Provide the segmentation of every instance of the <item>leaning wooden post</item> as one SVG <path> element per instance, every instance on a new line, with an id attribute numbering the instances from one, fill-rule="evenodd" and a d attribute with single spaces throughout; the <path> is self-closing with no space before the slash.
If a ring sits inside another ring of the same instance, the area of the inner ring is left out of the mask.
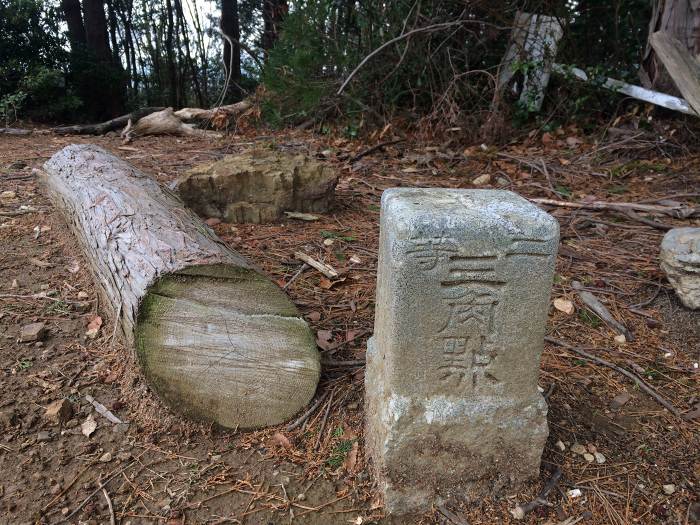
<path id="1" fill-rule="evenodd" d="M 319 356 L 310 329 L 288 297 L 237 253 L 229 249 L 171 192 L 125 162 L 94 145 L 71 145 L 56 153 L 39 173 L 50 197 L 65 216 L 73 232 L 79 240 L 103 297 L 122 327 L 127 343 L 135 347 L 137 358 L 149 383 L 172 408 L 191 417 L 232 428 L 254 428 L 283 422 L 307 404 L 316 389 L 320 371 Z"/>

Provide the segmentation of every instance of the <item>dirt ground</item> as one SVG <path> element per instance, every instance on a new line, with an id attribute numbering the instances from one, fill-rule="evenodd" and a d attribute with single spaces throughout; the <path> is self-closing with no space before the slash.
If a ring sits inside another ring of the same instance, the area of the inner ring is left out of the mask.
<path id="1" fill-rule="evenodd" d="M 665 135 L 622 128 L 600 139 L 571 128 L 555 133 L 540 133 L 504 148 L 468 147 L 453 141 L 420 146 L 409 140 L 358 156 L 379 139 L 364 143 L 300 133 L 234 136 L 217 143 L 194 138 L 151 137 L 123 146 L 118 137 L 0 136 L 0 310 L 0 524 L 73 523 L 261 524 L 412 523 L 478 524 L 515 523 L 510 510 L 534 499 L 558 467 L 562 477 L 540 506 L 517 523 L 563 524 L 699 523 L 700 401 L 698 362 L 700 355 L 700 315 L 683 308 L 658 267 L 658 249 L 666 226 L 700 225 L 700 219 L 663 215 L 645 216 L 561 206 L 544 206 L 560 220 L 562 236 L 553 299 L 573 302 L 573 314 L 551 307 L 540 382 L 549 403 L 549 434 L 540 477 L 520 492 L 405 519 L 385 519 L 363 453 L 363 357 L 373 323 L 379 201 L 383 189 L 394 186 L 474 187 L 475 177 L 480 187 L 504 187 L 528 196 L 578 204 L 598 200 L 698 206 L 700 193 L 700 155 L 684 147 L 667 127 Z M 115 332 L 107 306 L 100 303 L 85 261 L 63 220 L 42 194 L 31 171 L 64 145 L 88 141 L 105 147 L 166 184 L 193 165 L 256 146 L 308 153 L 336 167 L 341 175 L 335 208 L 314 222 L 295 221 L 266 225 L 214 225 L 219 237 L 260 266 L 280 286 L 290 281 L 301 265 L 292 254 L 300 249 L 341 270 L 341 279 L 332 283 L 313 270 L 304 271 L 286 290 L 316 331 L 325 360 L 346 362 L 325 367 L 318 394 L 327 398 L 305 424 L 289 432 L 285 426 L 249 433 L 224 431 L 182 421 L 163 408 L 148 389 Z M 617 333 L 588 311 L 570 284 L 582 281 L 634 335 L 634 340 L 621 342 Z M 641 378 L 676 411 L 675 415 L 617 370 L 585 358 L 564 345 L 580 348 Z M 48 404 L 66 398 L 74 414 L 59 427 L 44 416 Z M 44 321 L 49 331 L 40 343 L 18 343 L 21 326 Z M 95 411 L 86 394 L 103 404 L 125 423 L 115 425 Z M 601 455 L 592 463 L 570 449 L 575 443 Z M 96 338 L 85 335 L 99 324 Z M 93 418 L 97 428 L 86 434 Z M 630 399 L 620 406 L 623 393 Z"/>

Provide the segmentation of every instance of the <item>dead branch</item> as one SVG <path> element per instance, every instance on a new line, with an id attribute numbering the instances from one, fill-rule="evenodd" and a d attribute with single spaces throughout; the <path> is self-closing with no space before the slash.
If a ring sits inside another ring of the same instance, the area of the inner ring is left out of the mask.
<path id="1" fill-rule="evenodd" d="M 195 119 L 202 120 L 208 120 L 213 118 L 218 113 L 223 113 L 227 115 L 237 115 L 251 108 L 253 104 L 251 101 L 247 99 L 234 104 L 217 107 L 211 109 L 193 108 L 184 108 L 174 112 L 174 115 L 181 120 L 191 120 Z"/>
<path id="2" fill-rule="evenodd" d="M 616 320 L 609 311 L 606 306 L 601 303 L 593 294 L 585 290 L 580 282 L 576 281 L 572 281 L 572 286 L 586 306 L 591 310 L 614 330 L 625 337 L 627 341 L 633 341 L 635 336 L 621 323 Z"/>
<path id="3" fill-rule="evenodd" d="M 405 141 L 405 139 L 397 139 L 395 140 L 389 140 L 381 142 L 375 145 L 364 150 L 347 161 L 353 163 L 370 154 L 387 146 L 397 144 Z"/>
<path id="4" fill-rule="evenodd" d="M 0 134 L 19 135 L 27 135 L 32 134 L 33 130 L 28 129 L 14 128 L 0 128 Z"/>
<path id="5" fill-rule="evenodd" d="M 295 252 L 295 257 L 300 260 L 319 271 L 325 276 L 330 279 L 334 279 L 338 277 L 339 273 L 332 267 L 316 260 L 306 254 L 302 252 Z"/>
<path id="6" fill-rule="evenodd" d="M 669 402 L 660 395 L 654 389 L 638 376 L 608 361 L 590 354 L 581 349 L 548 336 L 543 339 L 548 342 L 564 348 L 581 356 L 589 360 L 608 367 L 627 377 L 636 383 L 638 387 L 649 395 L 665 408 L 678 418 L 682 418 L 680 412 Z"/>
<path id="7" fill-rule="evenodd" d="M 532 198 L 531 201 L 535 203 L 553 206 L 582 209 L 620 211 L 625 213 L 630 210 L 640 211 L 650 213 L 656 213 L 663 214 L 679 218 L 688 218 L 700 213 L 700 208 L 693 208 L 685 206 L 663 206 L 639 203 L 619 202 L 594 201 L 587 203 L 561 201 L 544 198 Z"/>
<path id="8" fill-rule="evenodd" d="M 174 113 L 173 108 L 170 107 L 160 111 L 152 113 L 140 119 L 134 125 L 130 119 L 127 125 L 121 135 L 127 143 L 136 137 L 147 135 L 187 135 L 221 137 L 219 133 L 202 130 L 196 128 L 191 124 L 185 124 Z"/>
<path id="9" fill-rule="evenodd" d="M 64 126 L 52 128 L 53 133 L 64 135 L 70 134 L 83 135 L 103 135 L 111 131 L 125 127 L 129 121 L 136 121 L 153 113 L 164 110 L 164 107 L 146 107 L 134 111 L 128 114 L 97 124 L 82 125 Z"/>
<path id="10" fill-rule="evenodd" d="M 291 431 L 297 428 L 303 424 L 316 410 L 323 402 L 326 398 L 329 392 L 328 390 L 321 395 L 305 413 L 292 423 L 287 426 L 287 431 Z"/>
<path id="11" fill-rule="evenodd" d="M 523 519 L 529 513 L 541 506 L 547 506 L 551 505 L 545 499 L 549 493 L 558 483 L 562 475 L 561 469 L 557 467 L 551 478 L 548 481 L 535 499 L 524 505 L 519 505 L 510 511 L 514 518 L 519 520 Z"/>

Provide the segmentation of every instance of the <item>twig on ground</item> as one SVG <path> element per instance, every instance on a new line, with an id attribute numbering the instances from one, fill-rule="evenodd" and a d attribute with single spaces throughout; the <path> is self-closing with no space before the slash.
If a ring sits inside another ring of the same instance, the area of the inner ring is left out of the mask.
<path id="1" fill-rule="evenodd" d="M 330 279 L 334 279 L 338 277 L 339 273 L 332 267 L 316 260 L 306 254 L 302 252 L 295 252 L 295 257 L 300 260 L 319 271 L 325 276 Z"/>
<path id="2" fill-rule="evenodd" d="M 320 363 L 324 366 L 333 367 L 359 367 L 363 366 L 367 363 L 364 359 L 356 360 L 340 360 L 326 359 L 322 359 Z"/>
<path id="3" fill-rule="evenodd" d="M 663 223 L 646 218 L 641 216 L 632 210 L 627 211 L 621 214 L 621 215 L 646 225 L 659 230 L 666 231 L 674 228 L 674 226 Z"/>
<path id="4" fill-rule="evenodd" d="M 543 506 L 547 506 L 551 505 L 545 499 L 549 493 L 558 483 L 562 475 L 561 469 L 557 467 L 551 478 L 548 481 L 535 499 L 523 505 L 519 505 L 510 511 L 514 518 L 518 520 L 524 519 L 524 517 L 538 507 Z"/>
<path id="5" fill-rule="evenodd" d="M 305 413 L 292 423 L 287 426 L 286 430 L 291 431 L 297 428 L 303 424 L 316 410 L 323 402 L 328 395 L 328 391 L 323 393 Z"/>
<path id="6" fill-rule="evenodd" d="M 332 403 L 335 390 L 332 390 L 330 394 L 329 399 L 325 413 L 322 420 L 321 425 L 317 439 L 314 446 L 314 451 L 316 451 L 319 447 L 328 417 Z"/>
<path id="7" fill-rule="evenodd" d="M 281 289 L 285 290 L 310 266 L 308 264 L 304 262 L 299 269 L 294 275 Z"/>
<path id="8" fill-rule="evenodd" d="M 110 515 L 110 525 L 116 525 L 116 520 L 113 507 L 112 502 L 106 489 L 107 488 L 102 488 L 102 492 L 104 496 L 108 506 L 108 508 Z"/>
<path id="9" fill-rule="evenodd" d="M 648 384 L 636 375 L 610 362 L 598 357 L 592 355 L 579 348 L 575 347 L 564 342 L 550 337 L 545 337 L 545 341 L 567 349 L 587 359 L 608 367 L 624 375 L 636 383 L 638 387 L 644 391 L 678 418 L 682 418 L 680 412 L 669 402 L 660 395 Z"/>
<path id="10" fill-rule="evenodd" d="M 96 411 L 111 422 L 115 424 L 122 424 L 123 422 L 103 405 L 97 401 L 90 395 L 86 395 L 85 397 L 94 407 Z"/>
<path id="11" fill-rule="evenodd" d="M 469 525 L 469 523 L 455 514 L 455 513 L 451 511 L 444 505 L 437 505 L 436 507 L 437 511 L 441 514 L 454 525 Z"/>
<path id="12" fill-rule="evenodd" d="M 60 500 L 70 489 L 84 473 L 88 471 L 91 467 L 91 465 L 88 465 L 77 474 L 70 483 L 64 487 L 59 494 L 58 494 L 42 508 L 41 513 L 45 513 L 54 503 Z"/>
<path id="13" fill-rule="evenodd" d="M 382 148 L 386 146 L 397 144 L 405 141 L 405 139 L 397 139 L 393 140 L 389 140 L 381 142 L 375 145 L 364 150 L 358 154 L 349 159 L 348 163 L 353 163 L 368 155 L 369 155 Z"/>
<path id="14" fill-rule="evenodd" d="M 77 514 L 85 505 L 113 479 L 133 466 L 136 462 L 136 460 L 132 461 L 124 467 L 115 471 L 107 477 L 107 479 L 99 485 L 97 489 L 96 489 L 77 506 L 65 519 L 66 522 L 69 522 L 71 518 Z"/>

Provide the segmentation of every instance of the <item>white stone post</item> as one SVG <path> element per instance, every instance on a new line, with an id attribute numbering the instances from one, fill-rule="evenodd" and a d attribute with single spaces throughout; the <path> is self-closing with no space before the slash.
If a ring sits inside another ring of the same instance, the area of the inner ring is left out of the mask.
<path id="1" fill-rule="evenodd" d="M 367 446 L 388 513 L 403 514 L 429 510 L 432 504 L 466 501 L 537 476 L 547 433 L 546 402 L 536 388 L 560 229 L 555 219 L 520 196 L 508 191 L 427 189 L 389 189 L 382 196 L 375 330 L 368 349 L 366 378 Z"/>

